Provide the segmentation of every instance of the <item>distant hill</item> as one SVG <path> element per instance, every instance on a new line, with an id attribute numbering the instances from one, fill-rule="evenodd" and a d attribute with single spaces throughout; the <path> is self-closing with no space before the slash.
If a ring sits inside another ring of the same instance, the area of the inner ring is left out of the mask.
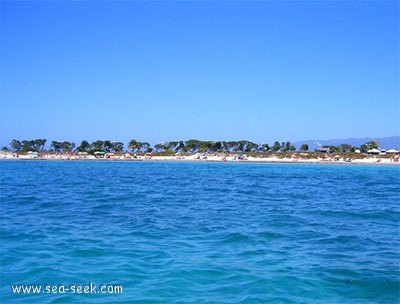
<path id="1" fill-rule="evenodd" d="M 372 137 L 358 138 L 337 139 L 323 140 L 307 140 L 293 143 L 299 150 L 302 144 L 309 144 L 309 151 L 314 151 L 316 147 L 321 146 L 329 145 L 338 146 L 342 144 L 348 144 L 359 147 L 364 144 L 372 140 L 378 142 L 379 148 L 384 149 L 389 149 L 393 148 L 396 149 L 400 149 L 400 136 L 390 136 L 392 137 L 370 138 Z"/>

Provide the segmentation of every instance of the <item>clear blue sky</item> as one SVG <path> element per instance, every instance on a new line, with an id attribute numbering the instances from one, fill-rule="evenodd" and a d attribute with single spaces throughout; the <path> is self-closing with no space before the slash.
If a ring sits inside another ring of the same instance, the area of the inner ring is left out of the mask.
<path id="1" fill-rule="evenodd" d="M 126 146 L 131 138 L 153 144 L 163 141 L 195 139 L 208 140 L 251 140 L 257 143 L 275 141 L 361 137 L 380 137 L 400 134 L 399 76 L 399 1 L 161 1 L 1 1 L 1 145 L 8 145 L 12 139 L 46 138 L 49 146 L 50 140 L 69 140 L 78 144 L 84 139 L 90 142 L 98 139 L 122 141 Z"/>

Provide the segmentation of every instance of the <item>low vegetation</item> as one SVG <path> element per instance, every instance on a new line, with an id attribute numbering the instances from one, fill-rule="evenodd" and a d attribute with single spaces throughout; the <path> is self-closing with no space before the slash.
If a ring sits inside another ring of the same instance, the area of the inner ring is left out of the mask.
<path id="1" fill-rule="evenodd" d="M 164 143 L 158 143 L 153 147 L 147 142 L 141 142 L 134 139 L 130 140 L 126 150 L 122 142 L 107 140 L 97 140 L 91 143 L 86 140 L 82 140 L 78 147 L 74 142 L 64 141 L 51 141 L 48 150 L 45 149 L 46 139 L 22 140 L 13 139 L 10 144 L 10 149 L 4 146 L 2 150 L 11 150 L 18 153 L 37 152 L 84 152 L 90 154 L 97 152 L 112 153 L 122 153 L 131 152 L 135 154 L 142 155 L 149 153 L 155 155 L 166 156 L 180 154 L 182 155 L 196 153 L 241 153 L 257 157 L 271 157 L 272 154 L 278 158 L 298 157 L 303 158 L 313 158 L 318 157 L 323 158 L 325 154 L 333 154 L 343 157 L 361 158 L 364 157 L 361 153 L 367 153 L 369 150 L 378 148 L 378 144 L 374 141 L 367 142 L 359 147 L 355 147 L 345 143 L 338 146 L 328 146 L 320 147 L 314 151 L 309 151 L 309 145 L 303 144 L 297 151 L 295 146 L 289 141 L 281 142 L 276 140 L 271 146 L 266 143 L 258 144 L 247 140 L 233 141 L 204 141 L 193 139 L 185 141 L 171 141 Z"/>

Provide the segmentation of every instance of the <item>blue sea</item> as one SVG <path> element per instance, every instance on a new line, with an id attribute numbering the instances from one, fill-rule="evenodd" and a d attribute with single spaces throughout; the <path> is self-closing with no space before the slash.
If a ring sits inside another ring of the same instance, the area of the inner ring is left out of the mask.
<path id="1" fill-rule="evenodd" d="M 1 303 L 274 303 L 400 303 L 400 167 L 387 165 L 289 164 L 137 161 L 11 161 L 0 161 L 1 179 Z M 102 284 L 119 284 L 123 293 L 72 292 L 70 284 L 88 285 L 89 281 L 98 288 Z M 40 293 L 13 293 L 12 286 L 35 284 L 42 286 L 57 286 L 56 292 L 47 293 L 43 287 Z"/>

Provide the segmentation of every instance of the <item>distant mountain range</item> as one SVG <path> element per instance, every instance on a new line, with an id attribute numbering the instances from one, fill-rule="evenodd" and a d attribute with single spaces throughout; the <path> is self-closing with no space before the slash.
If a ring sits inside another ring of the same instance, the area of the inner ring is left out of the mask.
<path id="1" fill-rule="evenodd" d="M 384 149 L 392 149 L 390 148 L 399 149 L 400 147 L 400 136 L 390 136 L 392 137 L 370 138 L 372 137 L 358 138 L 337 139 L 323 140 L 307 140 L 293 143 L 299 150 L 302 144 L 308 144 L 310 151 L 314 151 L 318 146 L 324 146 L 329 145 L 338 146 L 342 144 L 348 144 L 359 147 L 364 144 L 372 140 L 377 141 L 379 148 Z"/>

